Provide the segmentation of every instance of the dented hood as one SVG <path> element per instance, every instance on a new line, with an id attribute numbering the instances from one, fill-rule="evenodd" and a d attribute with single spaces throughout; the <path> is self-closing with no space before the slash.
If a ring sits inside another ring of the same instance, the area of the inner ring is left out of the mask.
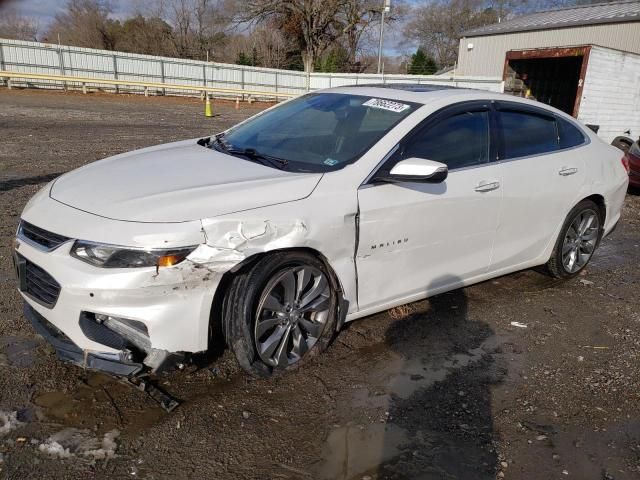
<path id="1" fill-rule="evenodd" d="M 309 196 L 323 175 L 315 173 L 294 173 L 276 169 L 218 152 L 198 145 L 194 139 L 144 149 L 119 155 L 93 163 L 64 175 L 55 181 L 50 192 L 51 198 L 72 207 L 94 214 L 118 220 L 145 222 L 181 222 L 206 218 L 270 205 L 298 200 Z"/>

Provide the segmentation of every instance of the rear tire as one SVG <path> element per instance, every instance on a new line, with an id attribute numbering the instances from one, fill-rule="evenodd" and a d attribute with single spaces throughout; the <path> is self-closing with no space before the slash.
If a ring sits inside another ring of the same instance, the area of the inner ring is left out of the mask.
<path id="1" fill-rule="evenodd" d="M 267 377 L 297 368 L 325 350 L 335 335 L 338 306 L 338 296 L 335 284 L 324 263 L 312 255 L 304 252 L 277 252 L 266 256 L 245 270 L 239 273 L 232 279 L 223 304 L 223 329 L 227 344 L 244 370 L 255 376 Z"/>
<path id="2" fill-rule="evenodd" d="M 604 219 L 600 207 L 594 202 L 590 200 L 583 200 L 570 211 L 562 227 L 550 258 L 546 265 L 547 272 L 553 277 L 567 279 L 577 276 L 586 266 L 592 257 L 602 237 Z"/>

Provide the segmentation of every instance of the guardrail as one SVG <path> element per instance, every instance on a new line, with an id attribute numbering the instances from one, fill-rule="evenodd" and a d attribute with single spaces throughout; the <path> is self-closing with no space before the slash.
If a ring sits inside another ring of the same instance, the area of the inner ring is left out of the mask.
<path id="1" fill-rule="evenodd" d="M 0 79 L 4 78 L 9 89 L 13 88 L 13 79 L 35 80 L 59 82 L 66 86 L 69 84 L 79 84 L 84 94 L 88 93 L 87 85 L 100 85 L 139 87 L 143 88 L 146 97 L 149 93 L 149 89 L 159 89 L 163 91 L 170 90 L 199 92 L 203 95 L 207 93 L 229 96 L 270 99 L 290 98 L 298 95 L 291 93 L 261 91 L 253 90 L 213 87 L 197 85 L 168 84 L 168 83 L 107 79 L 92 77 L 82 77 L 63 75 L 52 75 L 18 72 L 0 71 Z"/>

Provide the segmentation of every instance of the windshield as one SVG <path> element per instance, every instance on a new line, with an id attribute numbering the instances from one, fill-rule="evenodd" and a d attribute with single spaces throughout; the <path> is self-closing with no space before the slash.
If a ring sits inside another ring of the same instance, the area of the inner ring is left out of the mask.
<path id="1" fill-rule="evenodd" d="M 420 104 L 365 96 L 330 93 L 317 93 L 303 96 L 257 116 L 240 125 L 234 127 L 218 138 L 222 142 L 227 153 L 243 155 L 249 159 L 268 158 L 272 161 L 264 164 L 274 166 L 274 160 L 280 161 L 280 167 L 288 170 L 322 172 L 338 169 L 357 160 L 392 128 L 416 109 Z"/>

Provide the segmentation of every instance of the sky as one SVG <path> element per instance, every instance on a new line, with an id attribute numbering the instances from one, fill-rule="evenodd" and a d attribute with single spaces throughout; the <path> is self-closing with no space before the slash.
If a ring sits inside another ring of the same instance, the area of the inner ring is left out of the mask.
<path id="1" fill-rule="evenodd" d="M 34 18 L 38 21 L 40 29 L 45 29 L 59 11 L 63 10 L 67 0 L 9 0 L 3 2 L 0 0 L 1 4 L 6 7 L 15 8 L 20 14 Z M 125 16 L 133 10 L 134 2 L 127 0 L 111 0 L 114 12 L 116 18 Z"/>

